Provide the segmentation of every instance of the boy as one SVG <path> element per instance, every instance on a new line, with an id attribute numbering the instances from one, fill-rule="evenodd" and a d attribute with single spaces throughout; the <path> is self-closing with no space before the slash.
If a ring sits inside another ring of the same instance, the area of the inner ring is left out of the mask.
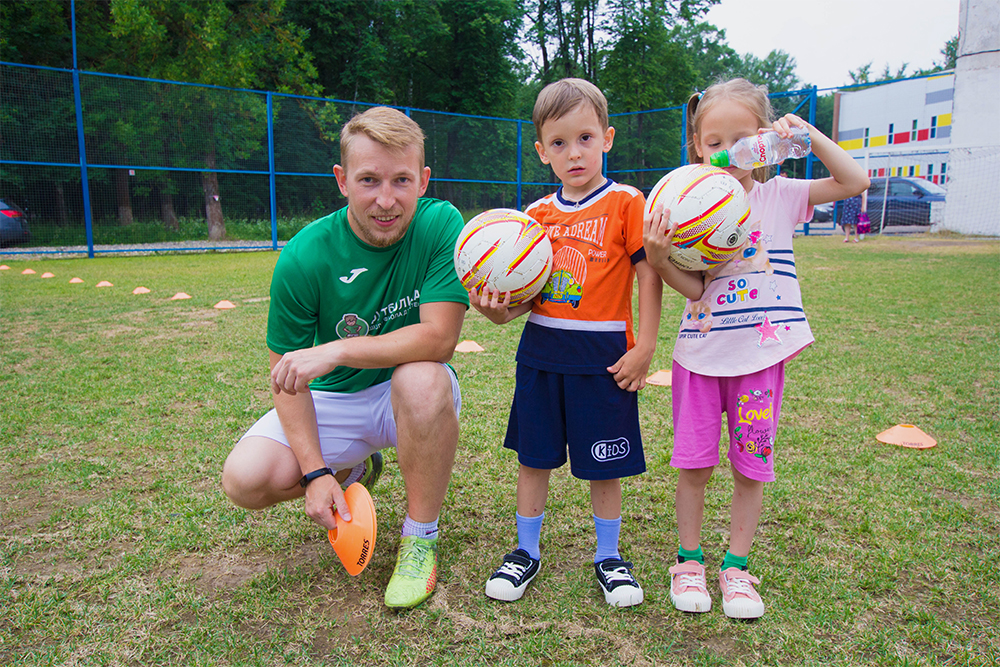
<path id="1" fill-rule="evenodd" d="M 621 520 L 621 478 L 646 471 L 638 423 L 637 390 L 642 389 L 654 351 L 661 308 L 662 281 L 646 261 L 642 243 L 643 195 L 635 188 L 615 183 L 602 175 L 603 154 L 612 148 L 615 128 L 609 126 L 606 99 L 596 86 L 581 79 L 565 79 L 543 88 L 532 111 L 540 160 L 551 167 L 562 184 L 558 190 L 529 206 L 525 211 L 547 228 L 554 252 L 553 274 L 535 301 L 509 308 L 510 294 L 470 291 L 472 305 L 498 325 L 531 311 L 517 353 L 516 387 L 504 446 L 518 453 L 517 513 L 518 549 L 506 555 L 485 586 L 488 597 L 509 602 L 519 599 L 540 568 L 540 535 L 551 470 L 567 462 L 567 444 L 572 475 L 589 481 L 597 542 L 594 571 L 607 603 L 620 607 L 642 603 L 643 591 L 617 549 Z M 632 283 L 639 276 L 639 337 L 632 337 Z"/>

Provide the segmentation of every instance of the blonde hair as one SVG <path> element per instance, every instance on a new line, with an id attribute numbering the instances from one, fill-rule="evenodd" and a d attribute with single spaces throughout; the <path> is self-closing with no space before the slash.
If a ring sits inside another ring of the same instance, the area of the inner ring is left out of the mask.
<path id="1" fill-rule="evenodd" d="M 757 117 L 759 127 L 769 127 L 773 121 L 773 110 L 769 101 L 767 87 L 763 85 L 756 85 L 742 78 L 736 78 L 727 81 L 714 84 L 702 93 L 695 93 L 689 99 L 687 105 L 687 146 L 689 163 L 698 163 L 704 160 L 698 156 L 694 138 L 694 134 L 700 134 L 701 123 L 704 115 L 720 102 L 730 101 L 742 105 Z M 765 182 L 770 176 L 772 167 L 760 167 L 752 171 L 752 178 L 758 182 Z"/>
<path id="2" fill-rule="evenodd" d="M 419 125 L 403 113 L 393 108 L 381 106 L 371 108 L 351 118 L 343 127 L 340 134 L 340 153 L 341 163 L 346 167 L 351 145 L 355 137 L 362 134 L 386 148 L 395 151 L 402 151 L 412 146 L 419 146 L 419 164 L 422 169 L 425 163 L 424 141 L 426 137 Z"/>
<path id="3" fill-rule="evenodd" d="M 539 94 L 534 106 L 532 118 L 538 140 L 542 140 L 541 130 L 545 122 L 558 119 L 571 112 L 582 104 L 589 104 L 596 113 L 604 131 L 609 127 L 607 100 L 599 88 L 589 81 L 577 78 L 566 78 L 545 86 Z"/>

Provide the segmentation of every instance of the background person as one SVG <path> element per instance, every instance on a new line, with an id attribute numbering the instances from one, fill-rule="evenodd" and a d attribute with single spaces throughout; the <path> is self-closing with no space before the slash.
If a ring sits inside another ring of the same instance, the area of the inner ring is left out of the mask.
<path id="1" fill-rule="evenodd" d="M 453 370 L 445 364 L 453 355 L 469 300 L 454 270 L 452 252 L 463 223 L 460 213 L 448 202 L 421 198 L 429 184 L 430 168 L 424 165 L 423 131 L 400 111 L 378 106 L 352 118 L 341 131 L 341 163 L 333 168 L 347 206 L 304 227 L 282 250 L 273 273 L 267 331 L 274 408 L 245 434 L 226 459 L 222 485 L 233 502 L 250 510 L 305 496 L 305 513 L 326 529 L 335 528 L 334 509 L 349 520 L 341 484 L 360 479 L 372 485 L 381 465 L 380 449 L 396 447 L 408 505 L 396 566 L 384 597 L 388 607 L 411 608 L 429 597 L 435 586 L 439 514 L 450 478 L 458 437 L 459 387 Z"/>

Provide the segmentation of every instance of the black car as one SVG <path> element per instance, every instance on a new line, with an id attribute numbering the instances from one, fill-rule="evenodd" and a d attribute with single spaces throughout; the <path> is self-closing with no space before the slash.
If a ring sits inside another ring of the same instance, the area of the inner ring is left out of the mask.
<path id="1" fill-rule="evenodd" d="M 0 246 L 6 246 L 26 242 L 30 237 L 28 226 L 27 217 L 24 211 L 15 205 L 0 199 Z"/>
<path id="2" fill-rule="evenodd" d="M 881 231 L 882 224 L 883 206 L 885 211 L 885 226 L 920 225 L 931 225 L 931 207 L 943 206 L 947 191 L 939 185 L 925 179 L 910 177 L 901 177 L 877 178 L 872 179 L 867 198 L 867 211 L 871 225 L 871 232 Z"/>

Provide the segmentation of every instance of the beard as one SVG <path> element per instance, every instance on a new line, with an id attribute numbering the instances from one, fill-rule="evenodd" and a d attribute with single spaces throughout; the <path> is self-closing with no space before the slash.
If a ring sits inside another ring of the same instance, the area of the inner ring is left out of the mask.
<path id="1" fill-rule="evenodd" d="M 368 215 L 358 215 L 350 206 L 347 213 L 353 220 L 358 234 L 364 242 L 372 246 L 380 248 L 388 247 L 396 243 L 406 235 L 411 219 L 401 224 L 389 231 L 383 231 L 376 228 Z"/>

